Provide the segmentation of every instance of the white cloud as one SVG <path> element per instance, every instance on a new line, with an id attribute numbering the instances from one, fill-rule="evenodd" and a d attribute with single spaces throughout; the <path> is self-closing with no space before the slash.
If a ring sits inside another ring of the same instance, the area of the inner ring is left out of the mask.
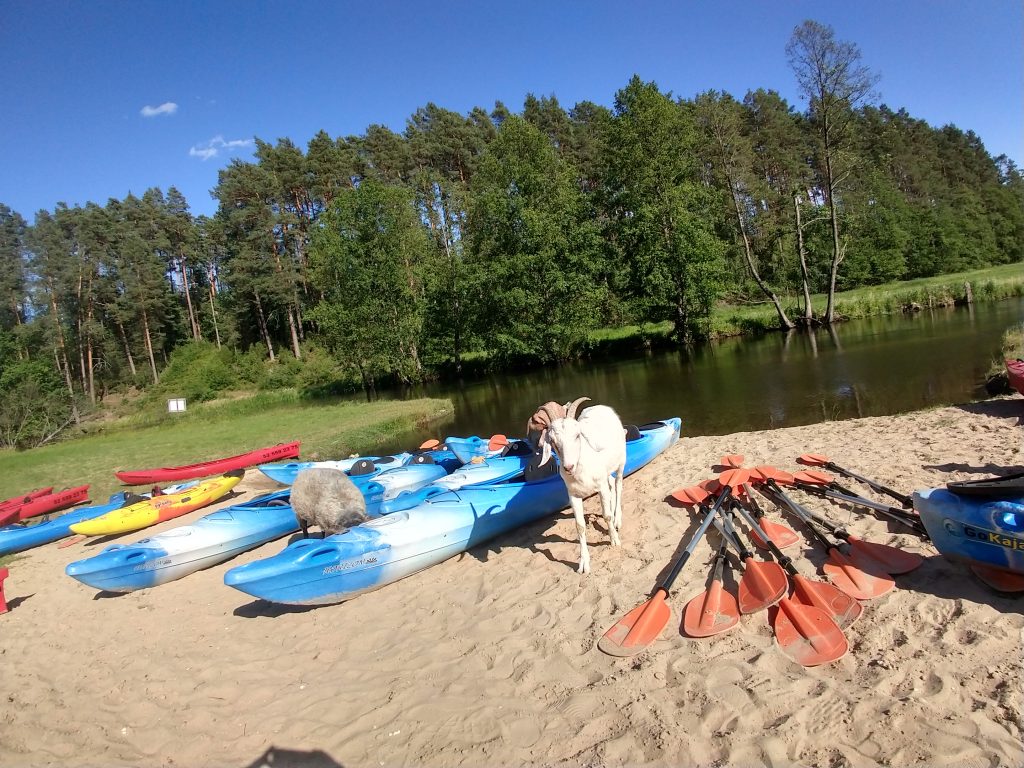
<path id="1" fill-rule="evenodd" d="M 171 115 L 175 114 L 178 108 L 177 104 L 173 102 L 166 102 L 157 106 L 146 105 L 140 110 L 140 114 L 144 117 L 154 117 L 162 115 Z"/>
<path id="2" fill-rule="evenodd" d="M 252 139 L 245 139 L 225 140 L 222 135 L 218 135 L 208 141 L 192 146 L 189 151 L 189 155 L 193 157 L 199 157 L 204 161 L 217 156 L 222 150 L 226 151 L 230 151 L 250 146 L 254 143 Z"/>

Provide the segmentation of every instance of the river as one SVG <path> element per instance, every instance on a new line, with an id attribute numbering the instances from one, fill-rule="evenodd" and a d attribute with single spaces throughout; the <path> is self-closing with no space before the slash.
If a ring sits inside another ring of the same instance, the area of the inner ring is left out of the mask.
<path id="1" fill-rule="evenodd" d="M 1008 327 L 1024 320 L 1024 297 L 966 307 L 933 309 L 911 314 L 876 317 L 840 323 L 829 329 L 726 339 L 685 351 L 656 352 L 612 361 L 588 361 L 526 372 L 497 374 L 457 384 L 433 384 L 382 397 L 425 396 L 450 398 L 455 406 L 454 419 L 433 429 L 400 436 L 384 451 L 397 450 L 430 436 L 502 433 L 519 437 L 532 410 L 547 400 L 565 401 L 584 395 L 615 408 L 625 423 L 641 424 L 669 416 L 681 416 L 684 435 L 722 434 L 901 412 L 983 398 L 985 374 L 999 355 L 1001 336 Z"/>

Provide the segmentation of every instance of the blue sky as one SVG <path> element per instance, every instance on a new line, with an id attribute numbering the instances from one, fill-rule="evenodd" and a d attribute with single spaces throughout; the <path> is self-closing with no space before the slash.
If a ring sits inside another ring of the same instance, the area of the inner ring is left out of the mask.
<path id="1" fill-rule="evenodd" d="M 300 3 L 209 0 L 205 2 L 51 2 L 47 0 L 0 0 L 0 70 L 7 74 L 0 94 L 0 200 L 29 219 L 62 201 L 73 206 L 174 185 L 185 194 L 194 214 L 213 214 L 217 172 L 234 157 L 251 158 L 253 136 L 272 142 L 285 136 L 303 147 L 320 128 L 333 136 L 359 134 L 372 122 L 400 131 L 414 109 L 429 102 L 461 112 L 501 100 L 518 112 L 526 94 L 555 95 L 566 109 L 583 99 L 609 105 L 633 73 L 685 98 L 713 87 L 741 98 L 750 88 L 772 88 L 803 110 L 783 51 L 794 27 L 807 17 L 832 26 L 839 39 L 858 44 L 865 64 L 880 75 L 880 101 L 939 127 L 949 123 L 977 132 L 992 155 L 1006 153 L 1020 165 L 1024 159 L 1024 5 L 1018 0 L 799 0 L 692 2 L 485 2 L 360 2 Z"/>

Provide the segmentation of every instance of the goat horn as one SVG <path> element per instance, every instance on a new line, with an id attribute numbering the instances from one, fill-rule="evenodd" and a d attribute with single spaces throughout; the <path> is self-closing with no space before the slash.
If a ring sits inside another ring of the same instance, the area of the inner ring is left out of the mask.
<path id="1" fill-rule="evenodd" d="M 566 405 L 566 418 L 575 418 L 576 410 L 583 402 L 591 400 L 589 397 L 580 397 Z"/>

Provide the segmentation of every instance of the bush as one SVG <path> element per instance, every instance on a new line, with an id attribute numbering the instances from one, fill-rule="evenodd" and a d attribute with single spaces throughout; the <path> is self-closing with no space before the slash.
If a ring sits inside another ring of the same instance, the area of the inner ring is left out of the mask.
<path id="1" fill-rule="evenodd" d="M 179 347 L 172 353 L 168 366 L 162 373 L 159 385 L 152 390 L 152 397 L 159 400 L 168 397 L 183 397 L 191 401 L 198 402 L 213 399 L 220 393 L 237 386 L 238 379 L 233 367 L 233 353 L 226 348 L 219 349 L 209 342 L 193 341 Z"/>

